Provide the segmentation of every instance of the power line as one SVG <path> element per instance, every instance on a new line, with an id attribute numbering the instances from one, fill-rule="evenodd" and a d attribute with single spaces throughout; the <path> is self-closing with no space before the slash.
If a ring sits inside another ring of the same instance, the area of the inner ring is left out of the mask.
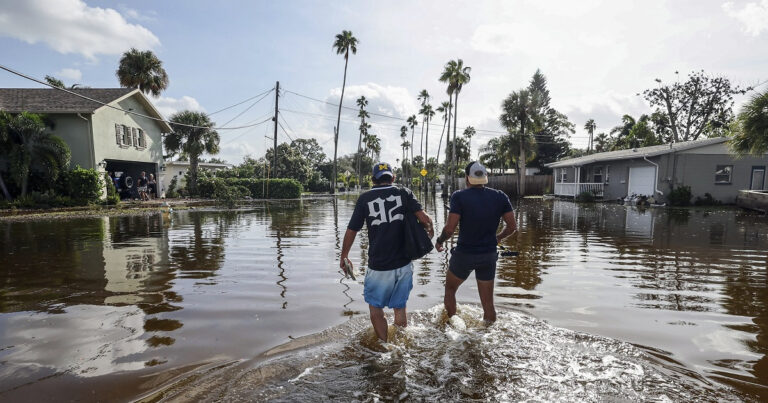
<path id="1" fill-rule="evenodd" d="M 64 88 L 58 87 L 7 67 L 3 65 L 0 65 L 0 69 L 4 70 L 21 77 L 57 90 L 62 91 L 83 99 L 123 112 L 155 121 L 163 122 L 169 125 L 212 130 L 235 130 L 254 126 L 256 125 L 247 125 L 243 126 L 226 128 L 224 127 L 218 127 L 198 126 L 174 122 L 146 115 L 136 112 L 130 110 L 126 110 L 100 101 L 72 91 Z"/>
<path id="2" fill-rule="evenodd" d="M 277 123 L 278 125 L 283 131 L 289 139 L 290 139 L 292 143 L 294 140 L 289 134 L 279 121 L 278 119 Z"/>
<path id="3" fill-rule="evenodd" d="M 225 126 L 235 120 L 241 116 L 262 100 L 273 91 L 271 90 L 267 91 L 269 92 L 264 93 L 262 97 L 257 100 L 240 113 L 234 117 L 224 124 L 221 126 Z"/>
<path id="4" fill-rule="evenodd" d="M 267 94 L 274 90 L 275 89 L 274 87 L 270 89 L 256 95 L 240 102 L 233 105 L 229 106 L 208 114 L 210 116 L 238 106 L 253 99 L 262 95 L 266 93 Z"/>
<path id="5" fill-rule="evenodd" d="M 227 145 L 242 137 L 246 134 L 250 133 L 255 127 L 264 123 L 271 120 L 271 117 L 265 119 L 258 123 L 249 127 L 251 127 L 251 129 L 245 131 L 241 134 L 231 139 L 230 139 L 225 143 L 221 144 L 221 146 Z"/>

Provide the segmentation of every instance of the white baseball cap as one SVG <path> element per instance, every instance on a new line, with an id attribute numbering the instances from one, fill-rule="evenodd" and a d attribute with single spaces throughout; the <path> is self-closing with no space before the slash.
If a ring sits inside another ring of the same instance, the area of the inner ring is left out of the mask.
<path id="1" fill-rule="evenodd" d="M 480 162 L 475 161 L 466 166 L 465 173 L 468 178 L 469 183 L 473 185 L 488 184 L 488 174 L 486 169 Z"/>

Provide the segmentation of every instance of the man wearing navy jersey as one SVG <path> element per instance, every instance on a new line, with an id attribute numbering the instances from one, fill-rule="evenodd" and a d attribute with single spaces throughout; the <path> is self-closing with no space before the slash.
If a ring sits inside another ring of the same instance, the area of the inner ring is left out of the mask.
<path id="1" fill-rule="evenodd" d="M 339 266 L 345 271 L 344 265 L 357 233 L 366 224 L 369 239 L 368 264 L 364 284 L 364 297 L 369 306 L 371 321 L 377 336 L 386 342 L 388 325 L 383 310 L 386 306 L 394 309 L 395 324 L 402 327 L 407 326 L 406 305 L 412 286 L 413 267 L 410 258 L 406 256 L 404 246 L 404 214 L 415 214 L 420 223 L 424 226 L 431 239 L 433 235 L 432 222 L 410 190 L 393 186 L 394 176 L 389 163 L 374 164 L 372 177 L 374 184 L 373 188 L 359 197 L 344 237 Z"/>
<path id="2" fill-rule="evenodd" d="M 457 245 L 452 252 L 446 277 L 444 302 L 448 317 L 455 315 L 456 311 L 455 295 L 458 288 L 474 270 L 478 286 L 478 290 L 484 313 L 484 320 L 490 322 L 496 321 L 496 313 L 493 301 L 493 292 L 497 258 L 497 245 L 503 239 L 516 232 L 516 224 L 512 206 L 507 195 L 498 190 L 486 187 L 488 180 L 486 168 L 478 162 L 471 162 L 465 169 L 467 189 L 454 192 L 450 200 L 450 210 L 447 222 L 435 245 L 438 251 L 444 251 L 443 243 L 452 236 L 458 224 L 460 229 Z M 506 225 L 500 233 L 496 234 L 501 218 Z"/>

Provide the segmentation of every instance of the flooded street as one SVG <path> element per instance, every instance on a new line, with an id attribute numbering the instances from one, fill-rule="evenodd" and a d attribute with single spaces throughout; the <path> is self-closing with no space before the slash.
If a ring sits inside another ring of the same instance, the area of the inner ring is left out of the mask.
<path id="1" fill-rule="evenodd" d="M 143 216 L 0 223 L 0 400 L 129 400 L 139 398 L 181 400 L 222 398 L 296 400 L 316 398 L 369 401 L 375 399 L 604 400 L 608 397 L 633 400 L 768 400 L 768 218 L 734 209 L 641 209 L 610 204 L 580 205 L 565 201 L 523 200 L 516 205 L 520 234 L 504 242 L 520 256 L 500 258 L 495 291 L 501 319 L 487 329 L 479 323 L 477 290 L 471 279 L 457 293 L 463 326 L 446 325 L 441 310 L 447 255 L 434 252 L 415 264 L 414 287 L 408 305 L 411 325 L 386 348 L 373 343 L 361 288 L 366 260 L 366 236 L 359 236 L 350 255 L 358 274 L 356 282 L 341 279 L 337 258 L 355 196 L 257 204 L 251 208 L 231 211 L 197 210 Z M 447 213 L 439 197 L 425 205 L 441 229 Z"/>

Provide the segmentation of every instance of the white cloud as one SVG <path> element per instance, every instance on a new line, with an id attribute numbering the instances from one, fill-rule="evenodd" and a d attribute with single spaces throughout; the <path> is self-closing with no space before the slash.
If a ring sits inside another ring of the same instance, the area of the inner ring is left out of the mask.
<path id="1" fill-rule="evenodd" d="M 73 83 L 80 83 L 82 78 L 82 73 L 79 69 L 65 68 L 57 72 L 53 75 L 58 78 L 73 82 Z"/>
<path id="2" fill-rule="evenodd" d="M 150 99 L 154 105 L 163 116 L 167 118 L 173 114 L 182 110 L 205 111 L 204 109 L 195 98 L 188 96 L 183 96 L 180 98 L 164 97 L 162 96 L 158 98 L 150 98 Z"/>
<path id="3" fill-rule="evenodd" d="M 15 2 L 6 2 L 0 10 L 0 35 L 16 38 L 31 44 L 42 42 L 61 54 L 80 54 L 93 61 L 100 54 L 119 54 L 131 47 L 142 49 L 154 49 L 160 45 L 160 41 L 153 33 L 143 26 L 129 23 L 118 11 L 109 8 L 89 7 L 81 0 L 61 0 L 55 1 L 28 0 Z"/>
<path id="4" fill-rule="evenodd" d="M 721 6 L 727 15 L 739 21 L 742 25 L 742 30 L 746 33 L 756 37 L 763 31 L 768 31 L 768 0 L 762 0 L 759 2 L 751 2 L 738 9 L 733 2 L 726 2 Z"/>

